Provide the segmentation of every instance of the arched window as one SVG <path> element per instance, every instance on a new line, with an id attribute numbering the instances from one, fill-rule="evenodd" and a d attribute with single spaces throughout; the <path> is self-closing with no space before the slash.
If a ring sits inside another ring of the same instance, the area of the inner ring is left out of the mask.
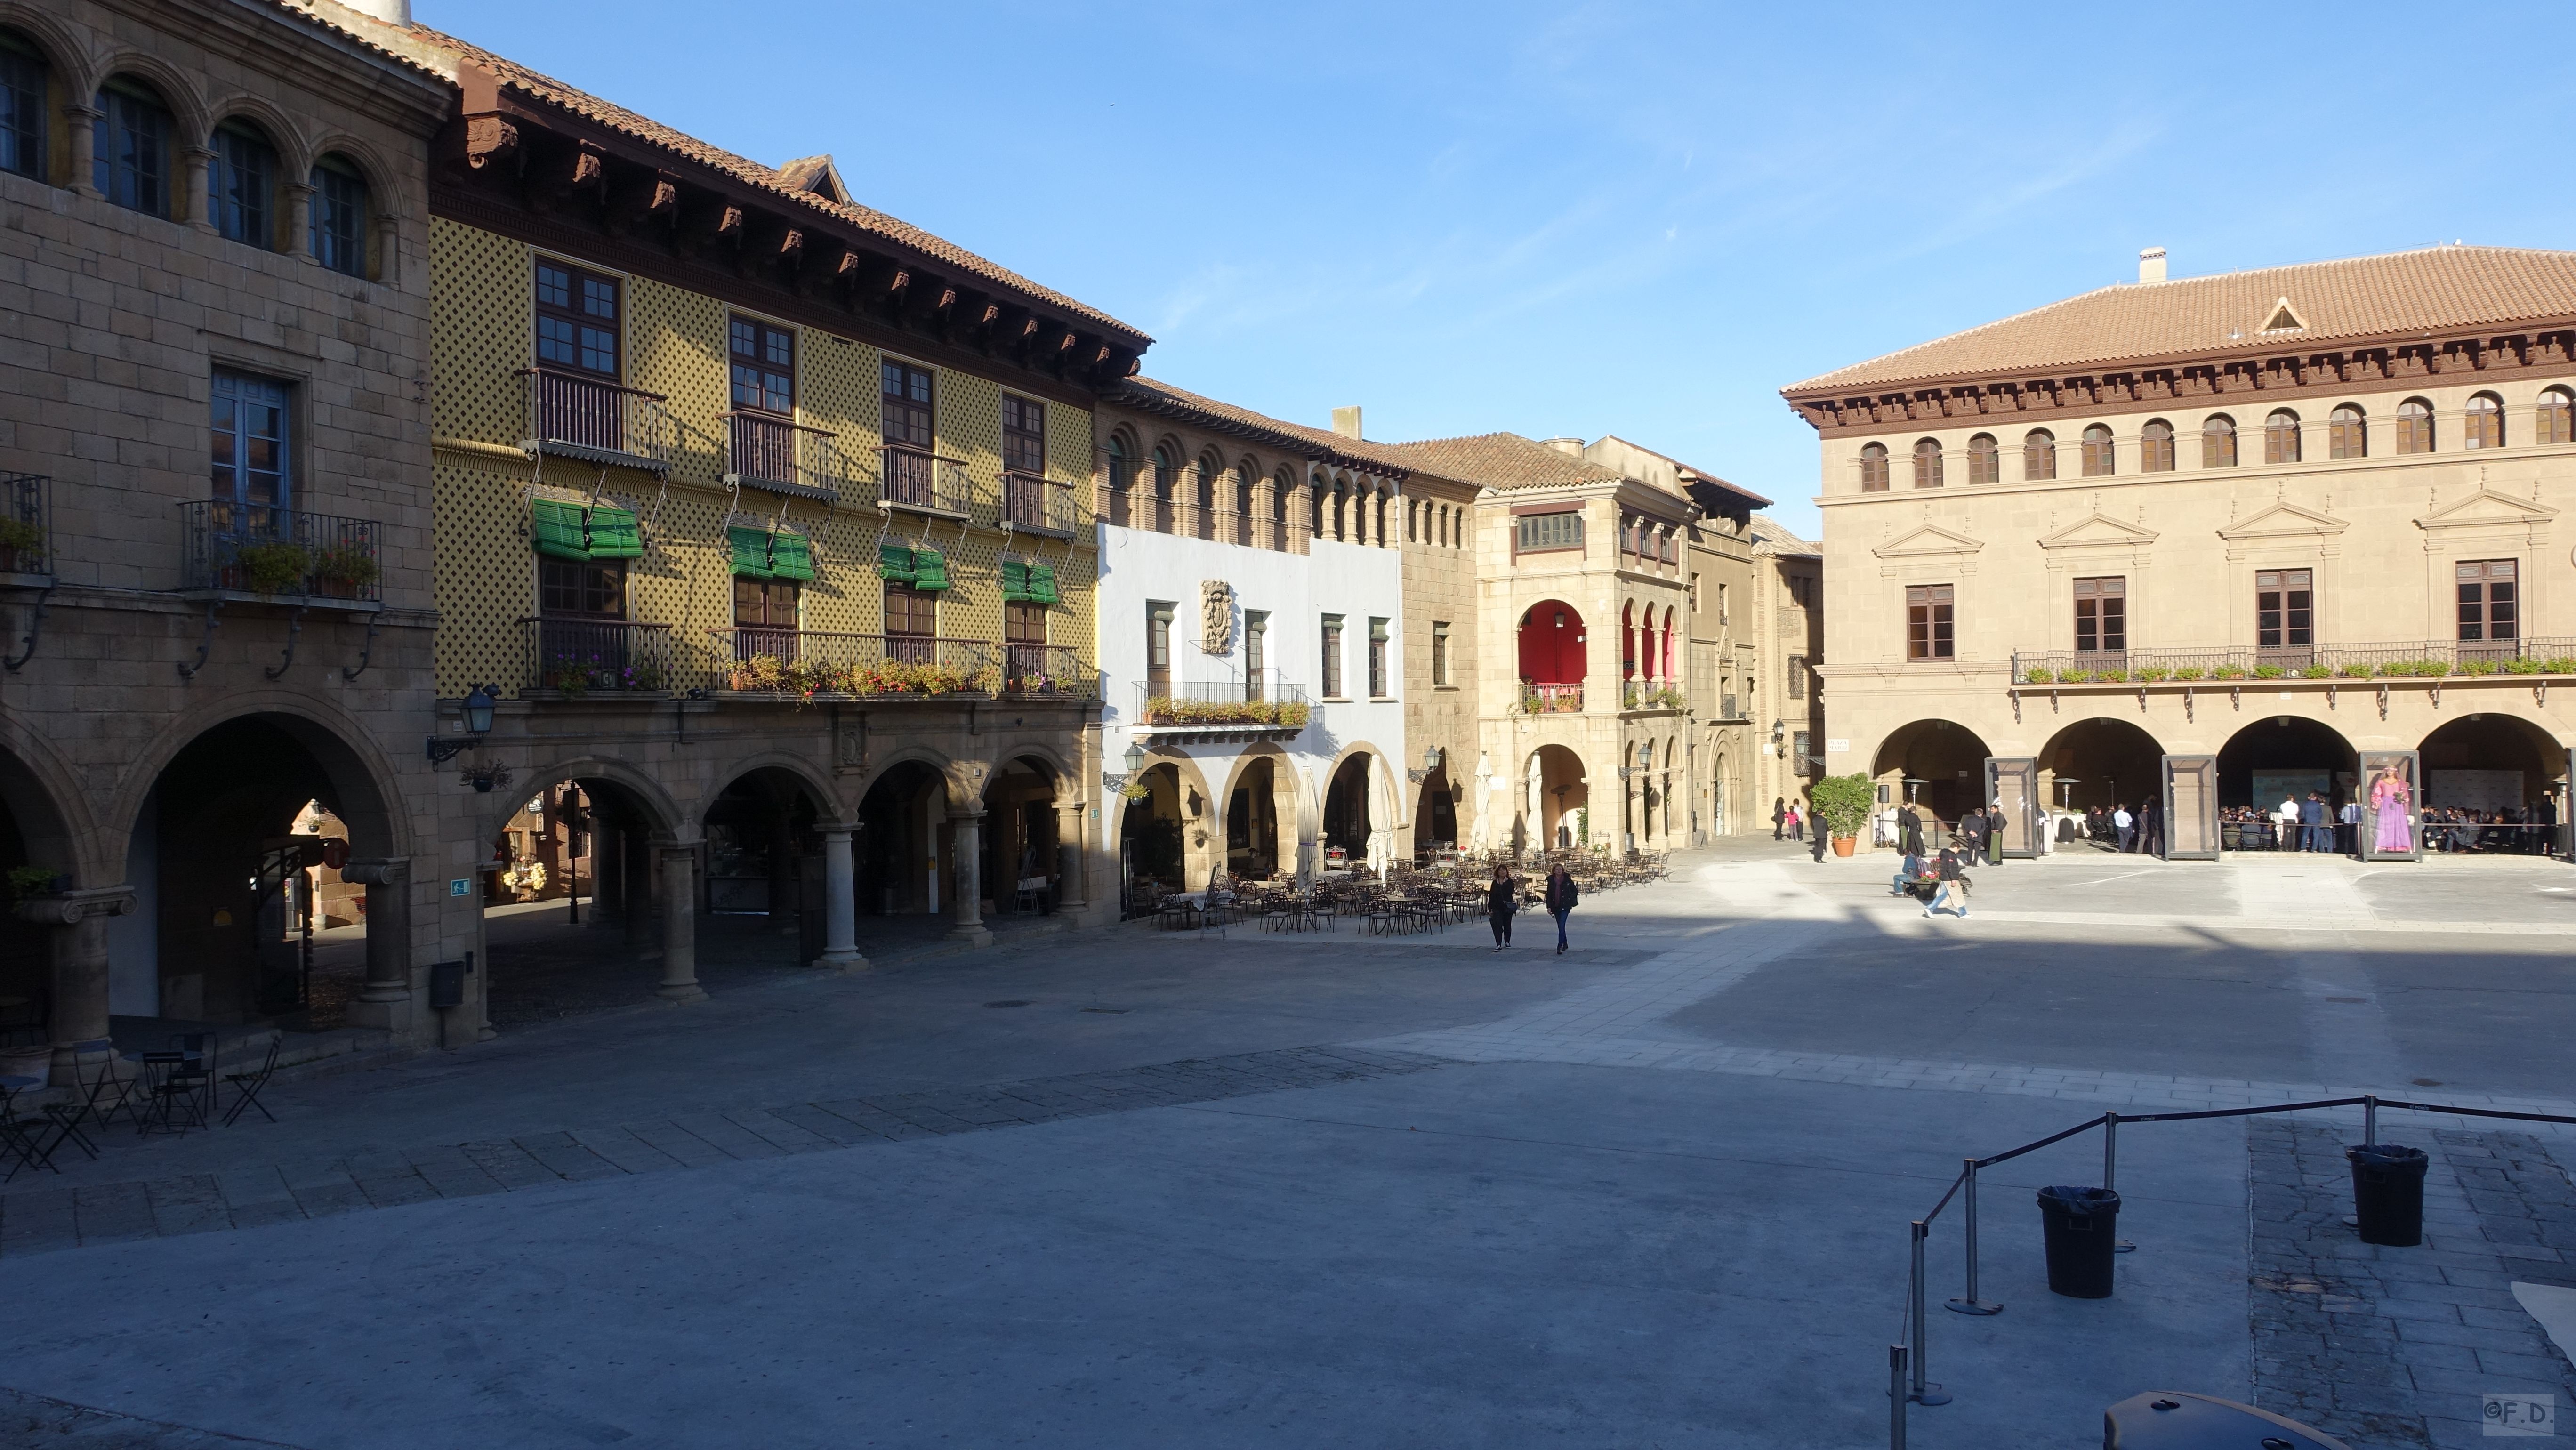
<path id="1" fill-rule="evenodd" d="M 1971 437 L 1968 447 L 1969 481 L 1972 485 L 2000 483 L 2000 450 L 1997 441 L 1991 434 L 1981 434 Z"/>
<path id="2" fill-rule="evenodd" d="M 49 68 L 41 52 L 14 32 L 0 30 L 0 169 L 42 180 L 48 176 L 46 105 Z"/>
<path id="3" fill-rule="evenodd" d="M 2421 398 L 2410 398 L 2401 404 L 2397 411 L 2397 452 L 2403 455 L 2435 452 L 2434 417 L 2430 403 Z"/>
<path id="4" fill-rule="evenodd" d="M 1927 438 L 1917 441 L 1913 451 L 1914 486 L 1919 489 L 1942 487 L 1944 482 L 1941 444 L 1937 440 Z"/>
<path id="5" fill-rule="evenodd" d="M 1130 456 L 1123 436 L 1112 433 L 1107 444 L 1108 486 L 1114 491 L 1123 492 L 1132 484 L 1134 461 Z"/>
<path id="6" fill-rule="evenodd" d="M 2301 461 L 2301 443 L 2300 420 L 2292 410 L 2282 409 L 2271 413 L 2265 423 L 2265 460 L 2266 464 L 2295 463 Z"/>
<path id="7" fill-rule="evenodd" d="M 1256 468 L 1247 460 L 1238 465 L 1234 473 L 1234 508 L 1238 521 L 1238 528 L 1247 528 L 1255 513 L 1255 494 Z"/>
<path id="8" fill-rule="evenodd" d="M 2469 400 L 2464 416 L 2462 447 L 2468 448 L 2497 448 L 2504 446 L 2505 436 L 2502 402 L 2493 393 L 2479 393 Z"/>
<path id="9" fill-rule="evenodd" d="M 2084 476 L 2109 476 L 2115 473 L 2115 447 L 2111 430 L 2106 425 L 2096 424 L 2085 428 L 2082 435 L 2082 469 Z"/>
<path id="10" fill-rule="evenodd" d="M 2367 457 L 2366 417 L 2358 405 L 2345 403 L 2336 406 L 2329 415 L 2329 459 L 2354 459 Z"/>
<path id="11" fill-rule="evenodd" d="M 1166 446 L 1157 445 L 1152 452 L 1151 459 L 1154 474 L 1153 486 L 1156 498 L 1167 500 L 1173 496 L 1175 463 L 1172 453 Z"/>
<path id="12" fill-rule="evenodd" d="M 2174 429 L 2170 423 L 2161 419 L 2147 421 L 2142 427 L 2140 437 L 2140 467 L 2143 472 L 2173 471 L 2177 465 Z"/>
<path id="13" fill-rule="evenodd" d="M 1676 678 L 1675 668 L 1676 658 L 1674 643 L 1675 613 L 1672 607 L 1667 606 L 1664 613 L 1662 640 L 1662 675 L 1668 682 Z"/>
<path id="14" fill-rule="evenodd" d="M 2040 480 L 2053 479 L 2057 476 L 2056 453 L 2053 434 L 2044 429 L 2034 429 L 2026 436 L 2024 447 L 2024 480 Z"/>
<path id="15" fill-rule="evenodd" d="M 2576 442 L 2576 395 L 2563 387 L 2553 387 L 2543 391 L 2539 396 L 2535 413 L 2535 444 L 2560 444 Z"/>
<path id="16" fill-rule="evenodd" d="M 2203 425 L 2201 466 L 2205 469 L 2235 467 L 2238 461 L 2236 426 L 2231 417 L 2222 414 L 2208 416 Z"/>
<path id="17" fill-rule="evenodd" d="M 265 135 L 247 122 L 233 120 L 218 126 L 213 134 L 208 196 L 212 221 L 217 231 L 228 239 L 266 250 L 275 250 L 279 231 L 276 205 L 278 157 Z"/>
<path id="18" fill-rule="evenodd" d="M 325 267 L 352 277 L 371 277 L 367 240 L 371 220 L 367 184 L 355 166 L 339 155 L 326 155 L 313 167 L 309 179 L 312 187 L 310 241 L 314 257 Z"/>
<path id="19" fill-rule="evenodd" d="M 1889 486 L 1889 462 L 1888 451 L 1883 445 L 1873 442 L 1863 446 L 1859 454 L 1860 487 L 1863 492 L 1886 491 Z"/>
<path id="20" fill-rule="evenodd" d="M 1633 603 L 1622 607 L 1622 671 L 1623 679 L 1634 677 L 1636 670 L 1636 635 Z"/>
<path id="21" fill-rule="evenodd" d="M 95 98 L 93 185 L 112 203 L 166 219 L 173 214 L 172 117 L 156 92 L 141 82 L 120 75 L 101 88 Z"/>

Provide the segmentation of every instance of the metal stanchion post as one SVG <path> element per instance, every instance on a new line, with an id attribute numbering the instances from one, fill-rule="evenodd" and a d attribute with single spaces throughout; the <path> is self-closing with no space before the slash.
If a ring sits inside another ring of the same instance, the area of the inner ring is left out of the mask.
<path id="1" fill-rule="evenodd" d="M 2116 1164 L 2116 1132 L 2119 1115 L 2114 1111 L 2105 1113 L 2103 1118 L 2104 1150 L 2103 1187 L 2107 1190 L 2116 1192 L 2115 1174 Z M 2115 1240 L 2114 1253 L 2134 1252 L 2137 1245 L 2125 1239 Z"/>
<path id="2" fill-rule="evenodd" d="M 1963 1174 L 1964 1200 L 1965 1296 L 1947 1300 L 1945 1307 L 1955 1312 L 1980 1316 L 1998 1314 L 2003 1306 L 1999 1303 L 1984 1301 L 1979 1297 L 1979 1262 L 1978 1211 L 1976 1185 L 1977 1161 L 1968 1158 Z"/>
<path id="3" fill-rule="evenodd" d="M 2364 1095 L 2365 1120 L 2364 1147 L 2375 1145 L 2375 1127 L 2377 1100 L 2375 1095 Z"/>
<path id="4" fill-rule="evenodd" d="M 1925 1382 L 1925 1373 L 1928 1357 L 1925 1351 L 1926 1329 L 1925 1300 L 1925 1248 L 1929 1225 L 1919 1220 L 1911 1223 L 1911 1286 L 1910 1297 L 1912 1386 L 1909 1398 L 1914 1402 L 1929 1406 L 1948 1404 L 1951 1398 L 1940 1385 Z"/>
<path id="5" fill-rule="evenodd" d="M 1906 1345 L 1894 1344 L 1889 1347 L 1890 1385 L 1890 1450 L 1905 1450 L 1907 1405 L 1906 1375 L 1908 1355 Z"/>

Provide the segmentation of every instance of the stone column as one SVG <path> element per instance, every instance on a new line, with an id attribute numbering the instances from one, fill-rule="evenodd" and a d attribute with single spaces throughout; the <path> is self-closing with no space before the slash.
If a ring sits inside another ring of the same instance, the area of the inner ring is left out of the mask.
<path id="1" fill-rule="evenodd" d="M 620 868 L 621 908 L 625 944 L 648 956 L 658 950 L 653 941 L 652 921 L 656 892 L 653 846 L 645 834 L 631 826 L 621 826 L 619 833 L 622 853 Z"/>
<path id="2" fill-rule="evenodd" d="M 85 102 L 63 106 L 61 113 L 69 140 L 71 174 L 68 188 L 82 196 L 95 199 L 102 195 L 95 185 L 95 126 L 103 113 Z"/>
<path id="3" fill-rule="evenodd" d="M 960 813 L 952 809 L 950 820 L 953 827 L 952 851 L 955 859 L 955 881 L 954 924 L 948 936 L 980 946 L 991 944 L 993 937 L 980 919 L 980 828 L 984 812 Z"/>
<path id="4" fill-rule="evenodd" d="M 706 996 L 696 979 L 694 955 L 694 914 L 696 846 L 664 844 L 659 847 L 661 868 L 662 978 L 656 995 L 676 1003 L 706 1000 Z"/>
<path id="5" fill-rule="evenodd" d="M 825 950 L 814 966 L 850 971 L 867 970 L 869 963 L 855 946 L 856 901 L 851 826 L 823 827 L 825 894 Z"/>
<path id="6" fill-rule="evenodd" d="M 407 1027 L 411 1013 L 412 936 L 410 863 L 407 858 L 352 859 L 342 870 L 342 879 L 366 886 L 366 979 L 350 1012 L 351 1020 L 390 1031 Z"/>
<path id="7" fill-rule="evenodd" d="M 184 214 L 176 218 L 185 224 L 201 230 L 213 230 L 210 196 L 210 168 L 216 154 L 209 148 L 191 147 L 181 151 L 182 177 L 185 189 Z"/>
<path id="8" fill-rule="evenodd" d="M 1059 825 L 1059 872 L 1056 909 L 1059 913 L 1079 917 L 1088 911 L 1086 868 L 1087 855 L 1086 806 L 1078 800 L 1057 805 Z"/>
<path id="9" fill-rule="evenodd" d="M 286 222 L 289 232 L 284 252 L 308 263 L 318 264 L 318 257 L 314 254 L 311 237 L 311 211 L 316 189 L 308 182 L 289 182 L 283 187 L 288 199 L 288 213 Z"/>
<path id="10" fill-rule="evenodd" d="M 65 1086 L 75 1084 L 73 1043 L 109 1038 L 109 971 L 105 926 L 108 918 L 134 913 L 138 903 L 133 886 L 122 884 L 21 900 L 15 910 L 21 920 L 51 928 L 51 1083 Z"/>

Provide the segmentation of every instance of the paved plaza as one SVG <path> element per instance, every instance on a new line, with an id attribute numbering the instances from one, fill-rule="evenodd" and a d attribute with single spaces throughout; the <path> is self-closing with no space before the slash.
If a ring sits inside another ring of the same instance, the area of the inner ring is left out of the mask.
<path id="1" fill-rule="evenodd" d="M 21 1310 L 0 1331 L 0 1444 L 150 1447 L 1165 1445 L 1884 1445 L 1886 1356 L 1905 1296 L 1906 1224 L 1937 1202 L 1961 1163 L 2098 1116 L 2376 1092 L 2464 1106 L 2569 1113 L 2576 869 L 2528 858 L 2369 866 L 2313 855 L 2176 865 L 2086 850 L 1983 870 L 1964 921 L 1887 895 L 1884 856 L 1821 863 L 1762 839 L 1677 858 L 1672 880 L 1587 901 L 1565 957 L 1536 917 L 1498 954 L 1478 924 L 1409 939 L 1110 931 L 1025 937 L 847 977 L 762 967 L 685 1008 L 579 991 L 473 1050 L 279 1080 L 266 1096 L 280 1119 L 172 1138 L 110 1134 L 102 1158 L 0 1189 L 0 1278 Z M 2073 1301 L 2046 1292 L 2033 1190 L 2100 1180 L 2100 1139 L 2089 1133 L 1982 1174 L 1984 1319 L 1932 1312 L 1928 1372 L 1956 1398 L 1910 1414 L 1917 1446 L 2090 1444 L 2105 1405 L 2152 1387 L 2246 1398 L 2373 1445 L 2466 1445 L 2488 1391 L 2576 1397 L 2567 1357 L 2516 1304 L 2511 1283 L 2576 1286 L 2576 1139 L 2544 1125 L 2389 1114 L 2382 1135 L 2434 1153 L 2424 1249 L 2371 1249 L 2342 1225 L 2340 1144 L 2359 1140 L 2357 1113 L 2134 1125 L 2119 1136 L 2125 1254 L 2114 1299 Z M 1932 1298 L 1961 1292 L 1957 1207 L 1933 1230 Z"/>

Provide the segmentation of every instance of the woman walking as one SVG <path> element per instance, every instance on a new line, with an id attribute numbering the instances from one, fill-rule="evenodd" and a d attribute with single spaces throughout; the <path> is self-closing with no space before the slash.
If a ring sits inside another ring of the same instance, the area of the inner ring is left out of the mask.
<path id="1" fill-rule="evenodd" d="M 1507 948 L 1511 939 L 1511 919 L 1516 907 L 1516 887 L 1506 866 L 1497 865 L 1488 893 L 1488 913 L 1497 952 Z"/>
<path id="2" fill-rule="evenodd" d="M 1772 814 L 1775 841 L 1783 839 L 1788 813 L 1785 797 L 1775 798 L 1775 805 Z"/>
<path id="3" fill-rule="evenodd" d="M 1579 892 L 1575 882 L 1563 864 L 1559 862 L 1551 871 L 1545 886 L 1545 906 L 1554 919 L 1558 933 L 1557 954 L 1568 951 L 1567 924 L 1569 913 L 1578 904 Z"/>
<path id="4" fill-rule="evenodd" d="M 1804 838 L 1803 833 L 1804 821 L 1800 811 L 1796 804 L 1792 803 L 1786 807 L 1786 823 L 1789 840 L 1801 842 Z"/>

